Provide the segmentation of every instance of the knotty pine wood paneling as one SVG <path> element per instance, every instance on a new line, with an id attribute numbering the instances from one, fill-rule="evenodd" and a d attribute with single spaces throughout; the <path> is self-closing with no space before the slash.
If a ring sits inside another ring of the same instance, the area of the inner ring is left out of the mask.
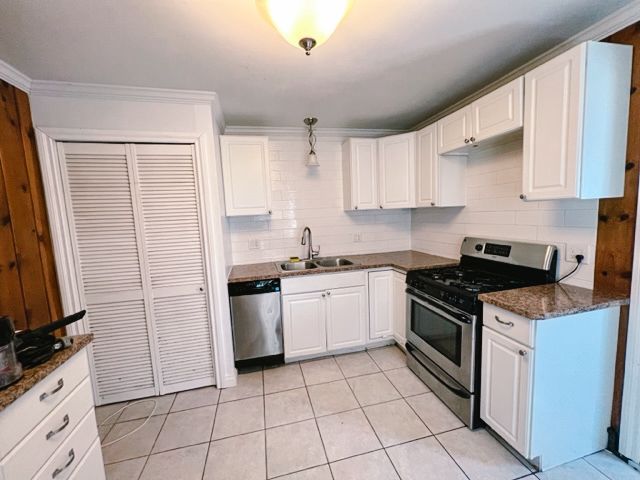
<path id="1" fill-rule="evenodd" d="M 8 315 L 13 318 L 17 329 L 34 328 L 50 322 L 62 316 L 59 291 L 56 275 L 42 183 L 27 94 L 5 82 L 0 81 L 0 315 Z"/>

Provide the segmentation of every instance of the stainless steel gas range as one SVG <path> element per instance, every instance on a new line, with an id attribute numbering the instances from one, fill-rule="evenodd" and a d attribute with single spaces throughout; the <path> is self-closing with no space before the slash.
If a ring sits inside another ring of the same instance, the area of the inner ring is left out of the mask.
<path id="1" fill-rule="evenodd" d="M 455 414 L 471 429 L 480 426 L 479 407 L 482 307 L 477 295 L 483 293 L 553 282 L 556 278 L 557 262 L 557 251 L 556 246 L 466 237 L 460 249 L 461 259 L 459 266 L 409 272 L 407 276 L 407 339 L 408 365 Z"/>

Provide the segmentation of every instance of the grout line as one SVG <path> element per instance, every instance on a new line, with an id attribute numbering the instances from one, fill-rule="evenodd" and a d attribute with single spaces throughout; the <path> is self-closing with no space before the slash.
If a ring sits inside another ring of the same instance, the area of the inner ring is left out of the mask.
<path id="1" fill-rule="evenodd" d="M 204 466 L 202 471 L 201 480 L 204 480 L 204 478 L 211 449 L 211 442 L 212 444 L 211 438 L 213 435 L 213 431 L 218 414 L 219 410 L 219 405 L 217 402 L 215 405 L 214 418 L 212 423 L 211 432 L 209 436 L 209 440 L 207 443 L 207 449 L 205 457 L 205 461 Z M 216 400 L 219 400 L 221 392 L 220 391 Z"/>
<path id="2" fill-rule="evenodd" d="M 266 429 L 267 425 L 266 418 L 266 397 L 265 382 L 264 369 L 263 367 L 261 378 L 262 378 L 263 404 L 263 425 L 264 427 L 263 431 L 264 453 L 265 479 L 269 477 L 268 467 L 267 444 L 267 438 Z"/>
<path id="3" fill-rule="evenodd" d="M 327 464 L 329 463 L 329 459 L 327 453 L 325 444 L 318 423 L 317 418 L 315 415 L 315 411 L 309 394 L 308 387 L 305 387 L 305 391 L 308 399 L 311 406 L 312 412 L 314 416 L 313 418 L 321 443 Z M 329 471 L 332 479 L 334 479 L 333 473 L 329 465 Z"/>
<path id="4" fill-rule="evenodd" d="M 589 465 L 599 472 L 600 473 L 605 477 L 610 480 L 616 480 L 611 477 L 605 472 L 601 470 L 594 464 L 590 462 L 587 458 L 589 456 L 594 455 L 592 454 L 580 458 L 582 458 L 588 465 Z M 619 461 L 625 465 L 629 466 L 629 468 L 633 468 L 621 460 L 619 458 L 615 457 L 617 461 Z"/>
<path id="5" fill-rule="evenodd" d="M 437 442 L 441 447 L 458 467 L 463 474 L 469 479 L 471 478 L 462 467 L 456 460 L 453 456 L 446 448 L 442 443 L 436 434 L 434 437 Z"/>
<path id="6" fill-rule="evenodd" d="M 144 472 L 151 456 L 158 439 L 161 434 L 164 427 L 169 414 L 167 413 L 165 416 L 160 429 L 159 429 L 158 433 L 155 438 L 151 448 L 147 456 L 143 467 L 141 470 L 139 475 L 136 480 L 140 478 Z M 168 411 L 169 413 L 177 396 L 177 394 L 173 394 L 173 398 L 169 407 Z"/>

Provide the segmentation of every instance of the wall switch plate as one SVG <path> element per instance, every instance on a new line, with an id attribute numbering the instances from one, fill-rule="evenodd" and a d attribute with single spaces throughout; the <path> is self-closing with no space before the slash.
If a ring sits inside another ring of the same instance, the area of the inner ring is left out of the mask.
<path id="1" fill-rule="evenodd" d="M 353 241 L 356 243 L 358 243 L 362 242 L 362 234 L 360 233 L 355 233 L 353 237 Z"/>
<path id="2" fill-rule="evenodd" d="M 567 244 L 566 247 L 565 261 L 570 262 L 577 263 L 576 256 L 581 254 L 584 258 L 581 264 L 589 264 L 591 261 L 591 246 L 584 244 Z"/>
<path id="3" fill-rule="evenodd" d="M 257 239 L 253 239 L 249 240 L 249 249 L 252 250 L 260 250 L 264 249 L 264 241 Z"/>

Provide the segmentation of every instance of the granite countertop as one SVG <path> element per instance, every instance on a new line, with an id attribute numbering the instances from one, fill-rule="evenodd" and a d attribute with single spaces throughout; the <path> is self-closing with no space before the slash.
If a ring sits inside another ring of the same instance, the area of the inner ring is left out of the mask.
<path id="1" fill-rule="evenodd" d="M 592 290 L 565 284 L 549 284 L 483 294 L 478 297 L 483 302 L 488 303 L 533 320 L 541 320 L 629 304 L 629 295 L 600 289 Z"/>
<path id="2" fill-rule="evenodd" d="M 293 271 L 281 272 L 276 266 L 276 262 L 272 262 L 234 266 L 228 278 L 229 283 L 270 279 L 313 274 L 329 273 L 387 267 L 391 267 L 406 272 L 413 270 L 443 267 L 457 265 L 459 260 L 427 254 L 411 250 L 393 252 L 339 256 L 354 261 L 355 265 L 314 269 L 302 271 Z"/>
<path id="3" fill-rule="evenodd" d="M 24 371 L 23 377 L 17 382 L 0 391 L 0 411 L 2 411 L 26 393 L 40 381 L 44 379 L 56 369 L 89 344 L 93 338 L 93 334 L 86 334 L 82 335 L 70 336 L 73 340 L 73 344 L 67 348 L 54 354 L 52 358 L 46 362 L 33 368 Z"/>

